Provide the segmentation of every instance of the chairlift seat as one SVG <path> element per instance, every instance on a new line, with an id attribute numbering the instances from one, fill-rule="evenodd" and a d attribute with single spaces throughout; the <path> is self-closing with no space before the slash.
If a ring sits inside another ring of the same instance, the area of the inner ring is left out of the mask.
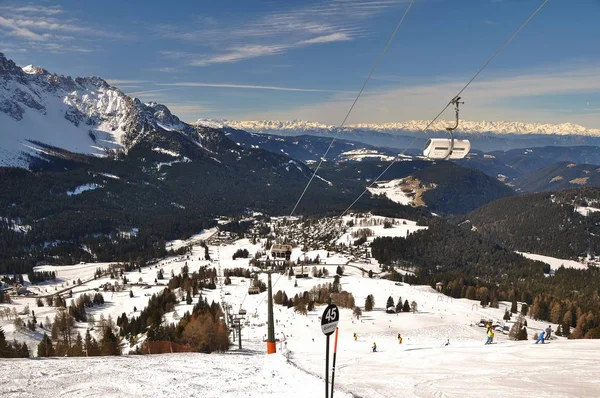
<path id="1" fill-rule="evenodd" d="M 423 155 L 428 158 L 437 160 L 450 159 L 454 160 L 459 159 L 463 159 L 469 152 L 471 148 L 470 140 L 462 140 L 454 139 L 452 144 L 452 140 L 448 138 L 434 138 L 428 140 L 424 150 Z"/>

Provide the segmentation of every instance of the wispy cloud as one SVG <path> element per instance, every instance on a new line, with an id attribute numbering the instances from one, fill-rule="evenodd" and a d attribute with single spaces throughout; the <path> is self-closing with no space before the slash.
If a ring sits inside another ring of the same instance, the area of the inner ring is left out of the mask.
<path id="1" fill-rule="evenodd" d="M 285 91 L 294 92 L 318 92 L 341 93 L 355 93 L 351 91 L 311 88 L 301 88 L 277 86 L 255 85 L 234 84 L 226 83 L 215 83 L 193 82 L 179 82 L 177 83 L 162 83 L 156 85 L 162 86 L 185 87 L 203 87 L 222 88 L 237 89 L 260 90 Z"/>
<path id="2" fill-rule="evenodd" d="M 600 67 L 596 65 L 578 66 L 542 69 L 525 74 L 516 73 L 493 76 L 475 82 L 464 92 L 463 97 L 466 103 L 462 109 L 461 117 L 468 120 L 510 120 L 552 122 L 562 122 L 569 121 L 582 124 L 592 128 L 600 128 L 600 123 L 593 113 L 574 109 L 569 114 L 537 105 L 521 106 L 529 98 L 538 98 L 544 96 L 581 96 L 582 100 L 591 93 L 600 93 Z M 408 85 L 399 85 L 384 92 L 369 95 L 359 101 L 348 123 L 393 122 L 415 119 L 431 119 L 463 86 L 465 78 L 449 77 L 444 80 L 428 84 Z M 252 119 L 290 119 L 297 118 L 335 124 L 341 121 L 353 98 L 340 94 L 326 101 L 275 112 L 266 112 L 243 116 Z M 441 117 L 453 118 L 449 111 Z M 519 99 L 518 105 L 512 103 Z"/>
<path id="3" fill-rule="evenodd" d="M 184 41 L 188 45 L 196 45 L 203 49 L 197 52 L 184 54 L 189 66 L 205 66 L 222 63 L 233 63 L 248 59 L 281 54 L 296 48 L 313 45 L 320 45 L 328 43 L 354 40 L 367 34 L 363 27 L 365 20 L 382 13 L 394 7 L 406 4 L 409 0 L 379 0 L 375 1 L 355 0 L 338 0 L 314 1 L 304 3 L 301 7 L 293 8 L 283 11 L 273 11 L 251 18 L 251 22 L 234 20 L 228 21 L 217 21 L 211 18 L 207 23 L 202 23 L 201 29 L 169 25 L 162 25 L 156 28 L 161 36 Z M 164 56 L 171 57 L 183 54 L 175 52 L 162 52 Z"/>
<path id="4" fill-rule="evenodd" d="M 0 36 L 5 35 L 16 39 L 20 48 L 38 51 L 55 52 L 87 52 L 92 51 L 93 47 L 90 42 L 96 39 L 126 39 L 127 37 L 117 32 L 106 30 L 86 24 L 79 20 L 67 17 L 64 10 L 60 6 L 16 5 L 2 5 L 0 9 Z"/>
<path id="5" fill-rule="evenodd" d="M 230 48 L 232 49 L 226 53 L 197 58 L 188 63 L 190 66 L 205 66 L 213 64 L 228 63 L 234 63 L 242 60 L 281 53 L 290 47 L 281 45 L 250 45 L 246 46 Z"/>
<path id="6" fill-rule="evenodd" d="M 146 80 L 140 80 L 120 79 L 105 79 L 108 83 L 115 86 L 136 84 L 145 83 L 149 82 Z"/>
<path id="7" fill-rule="evenodd" d="M 174 90 L 176 88 L 163 88 L 165 89 L 160 89 L 141 91 L 128 93 L 128 95 L 132 97 L 136 97 L 141 99 L 146 98 L 157 98 L 156 93 Z"/>
<path id="8" fill-rule="evenodd" d="M 63 13 L 62 7 L 58 6 L 52 6 L 30 5 L 25 6 L 0 6 L 0 11 L 5 12 L 30 13 L 39 14 L 54 15 Z"/>

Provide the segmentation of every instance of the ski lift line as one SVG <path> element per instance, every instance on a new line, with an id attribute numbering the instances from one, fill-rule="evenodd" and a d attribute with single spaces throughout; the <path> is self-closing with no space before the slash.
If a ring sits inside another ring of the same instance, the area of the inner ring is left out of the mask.
<path id="1" fill-rule="evenodd" d="M 486 62 L 465 85 L 437 115 L 434 119 L 432 119 L 422 131 L 425 133 L 440 116 L 445 112 L 448 107 L 453 104 L 454 99 L 458 98 L 469 86 L 497 56 L 501 52 L 507 47 L 526 26 L 541 10 L 549 0 L 545 0 L 513 34 L 509 39 L 504 42 Z M 376 179 L 364 190 L 340 216 L 343 217 L 364 195 L 374 184 L 378 182 L 383 175 L 397 162 L 398 158 L 405 154 L 405 153 L 415 142 L 419 138 L 416 136 L 407 147 L 397 156 L 390 163 Z"/>
<path id="2" fill-rule="evenodd" d="M 253 313 L 257 312 L 258 309 L 267 296 L 268 295 L 265 295 L 258 304 L 254 310 Z M 276 280 L 273 284 L 271 288 L 272 289 L 274 289 L 275 285 L 276 285 L 283 274 L 279 274 L 278 278 Z"/>
<path id="3" fill-rule="evenodd" d="M 345 124 L 376 69 L 378 68 L 382 60 L 403 22 L 408 14 L 414 3 L 414 0 L 410 0 L 409 4 L 386 44 L 369 73 L 366 79 L 343 120 L 336 132 L 323 156 L 321 158 L 316 168 L 292 210 L 289 217 L 291 217 L 294 213 L 316 175 L 338 136 L 342 128 Z"/>

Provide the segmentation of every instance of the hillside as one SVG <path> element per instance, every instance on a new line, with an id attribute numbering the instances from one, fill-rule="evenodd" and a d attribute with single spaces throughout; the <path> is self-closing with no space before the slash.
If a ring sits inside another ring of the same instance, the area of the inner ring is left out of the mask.
<path id="1" fill-rule="evenodd" d="M 260 148 L 278 154 L 283 154 L 292 158 L 308 164 L 318 162 L 329 148 L 326 161 L 331 162 L 369 159 L 392 160 L 395 152 L 367 144 L 343 140 L 335 140 L 330 149 L 331 138 L 307 135 L 295 136 L 281 136 L 257 133 L 251 133 L 226 127 L 224 130 L 227 137 L 244 148 Z"/>
<path id="2" fill-rule="evenodd" d="M 517 192 L 531 193 L 531 192 L 554 191 L 578 187 L 600 187 L 600 165 L 592 164 L 579 164 L 568 162 L 560 162 L 521 176 L 510 183 L 510 186 L 514 188 Z"/>
<path id="3" fill-rule="evenodd" d="M 432 212 L 446 214 L 464 214 L 502 197 L 511 196 L 515 194 L 513 190 L 497 180 L 477 170 L 465 168 L 449 162 L 441 162 L 431 167 L 423 169 L 412 174 L 413 178 L 418 180 L 424 185 L 435 186 L 431 189 L 427 189 L 422 195 L 422 200 Z"/>
<path id="4" fill-rule="evenodd" d="M 541 147 L 532 147 L 534 146 L 523 149 L 519 149 L 504 151 L 495 151 L 487 153 L 482 153 L 478 151 L 473 151 L 464 159 L 456 162 L 462 166 L 473 168 L 480 170 L 493 177 L 500 179 L 506 183 L 510 183 L 515 179 L 552 165 L 558 162 L 566 162 L 580 164 L 600 165 L 600 146 L 582 146 L 560 147 L 555 146 Z"/>
<path id="5" fill-rule="evenodd" d="M 590 207 L 595 210 L 600 202 L 600 188 L 578 188 L 550 193 L 538 193 L 500 199 L 474 211 L 465 217 L 481 234 L 489 239 L 500 243 L 513 250 L 569 259 L 576 259 L 587 254 L 600 252 L 600 212 L 584 210 Z"/>

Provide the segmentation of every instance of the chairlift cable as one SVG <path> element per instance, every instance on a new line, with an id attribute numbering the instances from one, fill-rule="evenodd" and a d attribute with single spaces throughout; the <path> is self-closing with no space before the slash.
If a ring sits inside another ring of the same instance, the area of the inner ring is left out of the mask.
<path id="1" fill-rule="evenodd" d="M 448 107 L 453 104 L 454 99 L 458 98 L 469 86 L 491 63 L 514 39 L 525 27 L 539 12 L 546 4 L 550 0 L 544 0 L 543 2 L 529 17 L 512 35 L 509 39 L 504 42 L 496 51 L 465 85 L 437 115 L 434 119 L 433 118 L 421 132 L 426 132 L 437 119 L 445 112 Z M 416 136 L 407 147 L 397 156 L 390 163 L 376 179 L 366 188 L 364 190 L 340 216 L 341 219 L 362 197 L 372 186 L 380 180 L 380 179 L 414 143 L 419 138 Z"/>
<path id="2" fill-rule="evenodd" d="M 347 113 L 330 143 L 326 151 L 320 160 L 312 175 L 292 210 L 290 214 L 290 218 L 293 215 L 296 209 L 303 198 L 313 180 L 331 148 L 354 108 L 360 97 L 365 89 L 373 74 L 380 64 L 390 45 L 404 20 L 414 3 L 414 0 L 410 0 L 410 3 L 401 18 L 376 61 L 364 83 Z"/>

